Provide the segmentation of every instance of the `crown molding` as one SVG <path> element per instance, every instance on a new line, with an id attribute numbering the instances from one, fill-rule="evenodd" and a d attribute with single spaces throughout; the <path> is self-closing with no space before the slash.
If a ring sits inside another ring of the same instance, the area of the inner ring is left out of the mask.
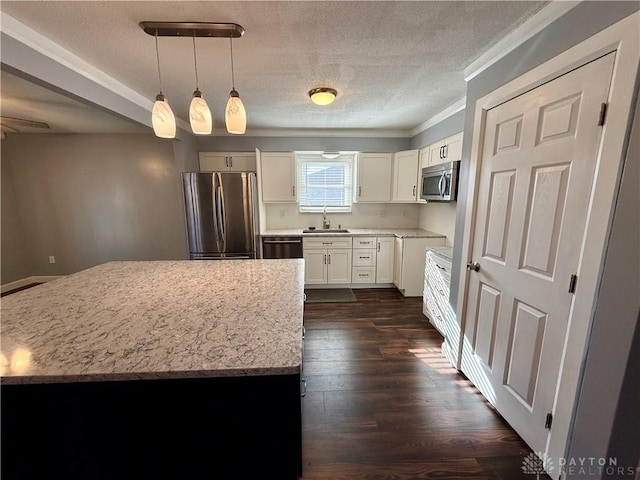
<path id="1" fill-rule="evenodd" d="M 410 131 L 410 136 L 413 137 L 448 118 L 457 113 L 465 109 L 466 103 L 466 96 L 447 107 Z"/>
<path id="2" fill-rule="evenodd" d="M 247 127 L 246 133 L 242 136 L 249 137 L 345 137 L 349 138 L 360 137 L 399 138 L 409 138 L 412 136 L 410 130 L 388 129 L 318 129 L 312 128 L 306 129 L 284 128 L 280 129 L 254 128 Z M 238 135 L 228 134 L 226 129 L 218 128 L 213 130 L 212 136 L 221 137 L 233 137 Z"/>
<path id="3" fill-rule="evenodd" d="M 556 0 L 552 1 L 523 23 L 500 40 L 464 70 L 464 77 L 466 82 L 468 82 L 505 56 L 548 26 L 556 20 L 581 3 L 581 1 L 560 1 Z"/>

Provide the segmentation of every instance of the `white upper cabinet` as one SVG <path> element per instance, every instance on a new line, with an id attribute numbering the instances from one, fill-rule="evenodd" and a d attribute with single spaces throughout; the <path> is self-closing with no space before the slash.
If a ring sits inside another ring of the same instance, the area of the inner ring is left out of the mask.
<path id="1" fill-rule="evenodd" d="M 382 203 L 391 201 L 391 185 L 393 158 L 393 153 L 359 153 L 357 157 L 357 162 L 356 185 L 354 197 L 354 202 L 363 202 Z"/>
<path id="2" fill-rule="evenodd" d="M 425 166 L 430 166 L 448 162 L 461 160 L 462 152 L 463 131 L 429 145 L 429 152 L 428 156 L 429 158 L 428 165 L 422 165 Z"/>
<path id="3" fill-rule="evenodd" d="M 240 172 L 249 171 L 251 172 L 256 171 L 256 156 L 255 152 L 199 152 L 199 166 L 201 172 L 224 171 Z"/>
<path id="4" fill-rule="evenodd" d="M 419 151 L 415 149 L 395 153 L 393 161 L 394 169 L 393 179 L 392 202 L 403 202 L 405 203 L 416 202 L 419 197 L 418 186 L 418 177 Z"/>
<path id="5" fill-rule="evenodd" d="M 262 189 L 262 201 L 265 203 L 295 203 L 297 198 L 296 196 L 295 173 L 295 157 L 293 152 L 261 152 L 260 159 L 260 178 Z"/>

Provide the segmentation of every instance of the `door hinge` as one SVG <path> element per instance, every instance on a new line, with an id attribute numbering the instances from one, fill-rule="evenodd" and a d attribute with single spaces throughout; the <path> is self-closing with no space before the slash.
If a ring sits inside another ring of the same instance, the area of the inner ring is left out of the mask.
<path id="1" fill-rule="evenodd" d="M 572 274 L 570 278 L 568 293 L 575 294 L 577 283 L 578 278 L 576 274 Z"/>
<path id="2" fill-rule="evenodd" d="M 550 411 L 546 416 L 544 428 L 548 430 L 550 430 L 552 425 L 553 417 L 552 413 Z"/>
<path id="3" fill-rule="evenodd" d="M 602 103 L 601 106 L 600 114 L 599 115 L 598 126 L 603 126 L 605 123 L 606 114 L 608 105 L 607 103 Z"/>

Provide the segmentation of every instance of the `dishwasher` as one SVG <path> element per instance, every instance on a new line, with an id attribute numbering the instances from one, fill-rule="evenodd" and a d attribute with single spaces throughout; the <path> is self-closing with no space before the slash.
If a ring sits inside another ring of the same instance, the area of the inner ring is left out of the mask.
<path id="1" fill-rule="evenodd" d="M 268 236 L 262 238 L 263 255 L 263 259 L 303 258 L 302 237 L 290 236 Z"/>

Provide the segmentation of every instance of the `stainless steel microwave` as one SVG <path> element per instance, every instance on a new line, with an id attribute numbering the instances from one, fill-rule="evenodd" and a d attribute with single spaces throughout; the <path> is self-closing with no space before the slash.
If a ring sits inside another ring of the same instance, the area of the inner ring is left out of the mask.
<path id="1" fill-rule="evenodd" d="M 457 200 L 459 161 L 454 161 L 423 168 L 421 176 L 421 186 L 420 197 L 425 200 L 432 201 L 448 202 Z"/>

